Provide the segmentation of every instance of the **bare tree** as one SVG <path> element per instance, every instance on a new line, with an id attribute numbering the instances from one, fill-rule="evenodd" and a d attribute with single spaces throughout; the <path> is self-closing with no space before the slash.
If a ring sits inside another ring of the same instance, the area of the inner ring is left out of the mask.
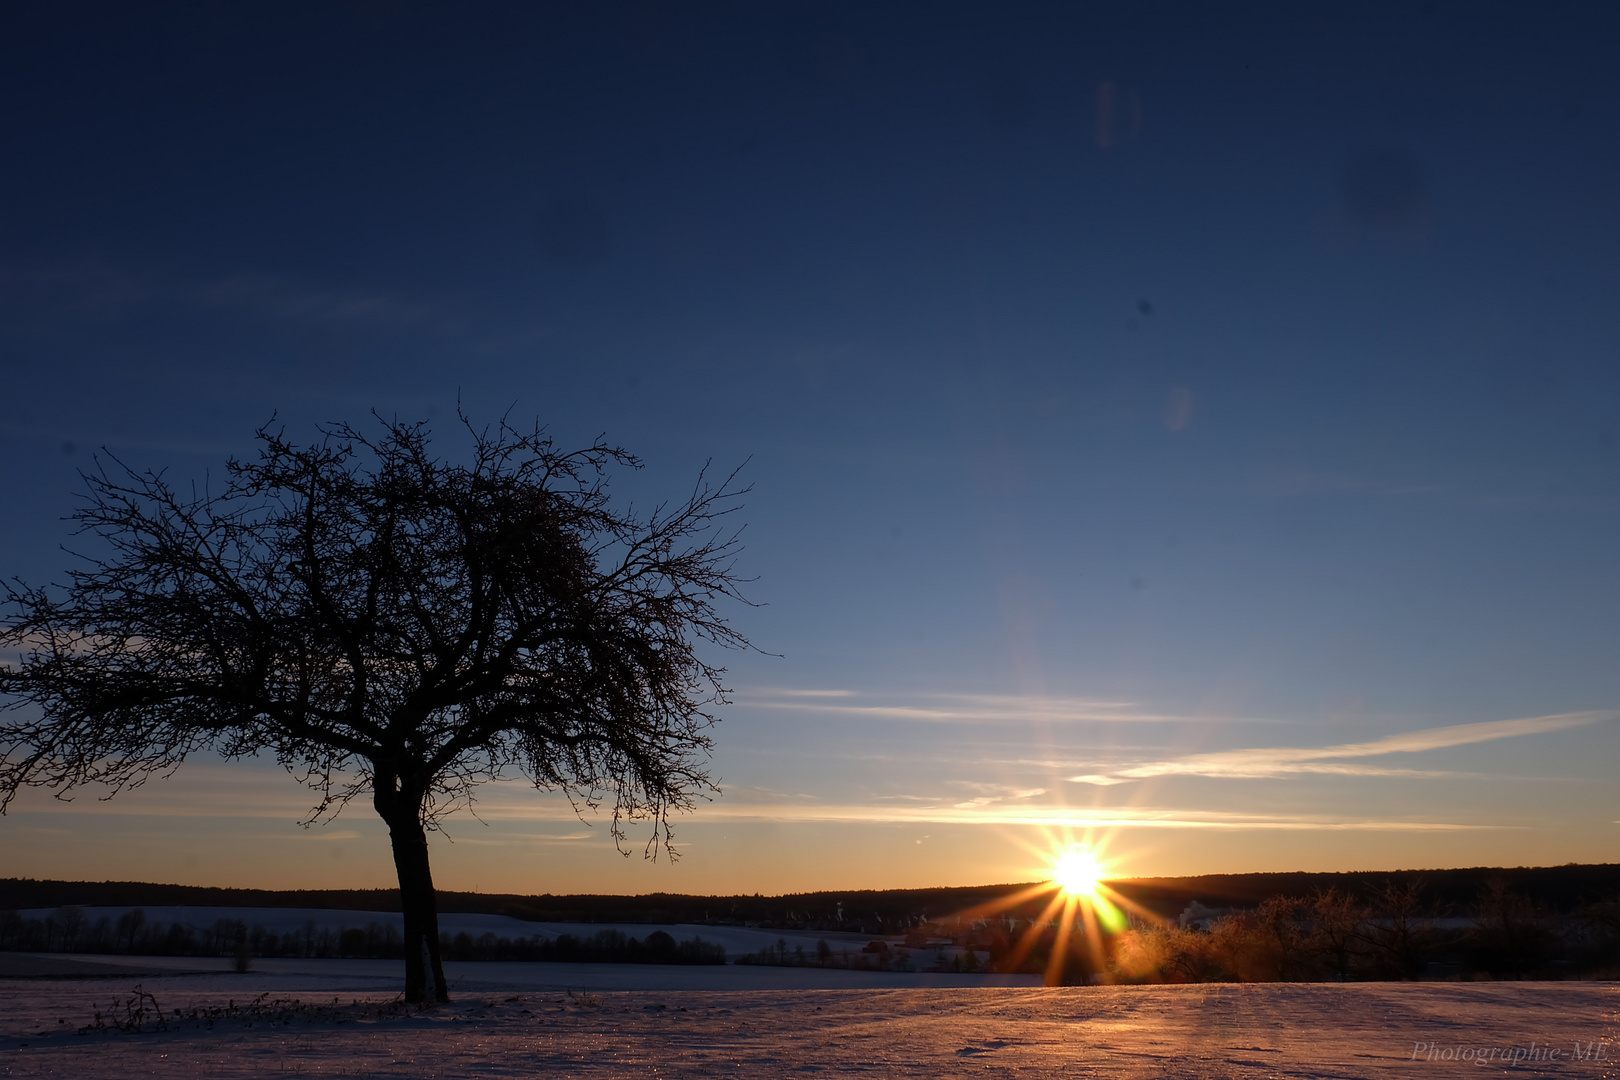
<path id="1" fill-rule="evenodd" d="M 52 934 L 60 935 L 59 946 L 62 951 L 74 951 L 86 923 L 86 917 L 82 908 L 72 905 L 57 908 L 46 920 L 47 948 L 51 948 Z"/>
<path id="2" fill-rule="evenodd" d="M 1492 877 L 1482 891 L 1475 913 L 1473 938 L 1484 953 L 1483 959 L 1499 974 L 1504 973 L 1515 979 L 1523 978 L 1525 973 L 1540 965 L 1551 942 L 1533 901 L 1512 891 L 1505 880 Z"/>
<path id="3" fill-rule="evenodd" d="M 117 923 L 117 942 L 128 952 L 133 953 L 138 939 L 146 923 L 146 916 L 143 908 L 135 908 L 119 916 Z"/>
<path id="4" fill-rule="evenodd" d="M 1308 931 L 1305 921 L 1306 903 L 1298 898 L 1279 895 L 1266 898 L 1256 911 L 1255 928 L 1259 940 L 1258 945 L 1270 978 L 1275 981 L 1290 981 L 1300 977 L 1306 967 Z"/>
<path id="5" fill-rule="evenodd" d="M 1620 895 L 1611 895 L 1604 899 L 1587 904 L 1579 911 L 1579 915 L 1587 920 L 1604 928 L 1613 933 L 1620 933 Z"/>
<path id="6" fill-rule="evenodd" d="M 521 774 L 540 790 L 563 792 L 579 811 L 611 803 L 613 837 L 622 842 L 626 821 L 650 825 L 646 856 L 670 847 L 670 816 L 713 789 L 705 768 L 713 706 L 724 703 L 723 671 L 698 654 L 702 643 L 747 647 L 716 607 L 737 594 L 738 533 L 723 521 L 746 491 L 700 479 L 689 498 L 641 516 L 610 504 L 605 471 L 640 463 L 604 442 L 566 453 L 537 429 L 475 429 L 462 418 L 472 445 L 462 464 L 435 458 L 425 425 L 383 421 L 370 433 L 345 425 L 322 428 L 320 441 L 303 447 L 266 427 L 256 461 L 231 461 L 222 491 L 180 491 L 163 476 L 99 459 L 74 520 L 97 544 L 59 590 L 6 585 L 10 617 L 0 629 L 0 648 L 18 659 L 0 668 L 6 715 L 0 723 L 0 811 L 26 786 L 50 787 L 60 798 L 83 784 L 107 785 L 115 795 L 210 749 L 230 759 L 269 753 L 319 796 L 308 821 L 326 819 L 366 794 L 389 829 L 404 915 L 407 1001 L 447 1000 L 426 837 L 483 782 Z"/>
<path id="7" fill-rule="evenodd" d="M 1327 963 L 1341 982 L 1348 981 L 1352 958 L 1362 937 L 1368 910 L 1353 896 L 1330 887 L 1317 893 L 1310 899 L 1309 916 L 1311 923 L 1310 944 L 1319 957 Z"/>
<path id="8" fill-rule="evenodd" d="M 1413 980 L 1421 974 L 1425 964 L 1425 955 L 1434 942 L 1434 925 L 1429 915 L 1423 878 L 1388 882 L 1375 899 L 1373 917 L 1364 922 L 1360 931 L 1363 940 L 1372 948 L 1375 959 L 1387 973 L 1398 979 Z"/>

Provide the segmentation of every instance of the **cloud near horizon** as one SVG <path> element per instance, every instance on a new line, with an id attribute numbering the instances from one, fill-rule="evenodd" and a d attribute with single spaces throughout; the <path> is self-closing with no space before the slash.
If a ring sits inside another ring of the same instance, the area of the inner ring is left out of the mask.
<path id="1" fill-rule="evenodd" d="M 718 801 L 701 804 L 680 819 L 684 825 L 756 822 L 774 824 L 918 824 L 1089 829 L 1442 832 L 1514 830 L 1517 825 L 1216 810 L 1171 806 L 1076 807 L 1038 797 L 1052 794 L 1041 789 L 959 782 L 950 786 L 975 793 L 969 800 L 953 794 L 880 796 L 860 804 L 772 800 L 771 793 L 754 791 L 749 802 Z M 14 818 L 34 820 L 63 815 L 89 815 L 297 820 L 309 814 L 309 793 L 278 768 L 199 763 L 172 779 L 129 793 L 112 804 L 90 796 L 67 804 L 34 790 L 10 812 Z M 581 818 L 561 795 L 538 792 L 522 781 L 513 780 L 482 786 L 473 816 L 456 815 L 455 840 L 501 843 L 522 838 L 478 836 L 477 822 L 523 822 L 597 826 L 593 832 L 529 837 L 525 842 L 576 841 L 607 836 L 608 809 Z M 353 806 L 337 820 L 375 830 L 382 827 L 366 806 Z M 222 794 L 229 791 L 229 812 L 221 815 Z M 319 826 L 301 835 L 321 836 L 327 827 Z"/>
<path id="2" fill-rule="evenodd" d="M 857 704 L 850 699 L 864 698 L 880 700 L 899 695 L 863 695 L 849 689 L 817 689 L 758 688 L 737 693 L 735 706 L 782 710 L 805 711 L 865 718 L 911 721 L 969 723 L 1008 721 L 1051 722 L 1139 722 L 1162 723 L 1209 721 L 1209 717 L 1141 712 L 1137 703 L 1076 698 L 1023 695 L 928 694 L 905 695 L 906 704 Z M 1220 717 L 1223 722 L 1248 718 Z"/>
<path id="3" fill-rule="evenodd" d="M 1211 752 L 1140 764 L 1103 773 L 1070 776 L 1072 782 L 1108 786 L 1160 776 L 1191 776 L 1240 779 L 1258 779 L 1307 774 L 1429 778 L 1458 775 L 1443 771 L 1405 769 L 1347 763 L 1341 760 L 1381 756 L 1394 753 L 1415 753 L 1588 726 L 1620 716 L 1615 711 L 1591 711 L 1448 726 L 1393 735 L 1369 742 L 1314 748 L 1273 747 Z"/>
<path id="4" fill-rule="evenodd" d="M 1257 831 L 1414 832 L 1512 831 L 1523 826 L 1466 815 L 1463 821 L 1403 820 L 1399 813 L 1292 813 L 1261 809 L 1211 809 L 1186 805 L 1070 806 L 1060 793 L 1035 784 L 948 780 L 938 792 L 871 794 L 851 800 L 821 802 L 815 794 L 745 786 L 728 792 L 729 798 L 699 804 L 684 820 L 689 823 L 964 825 L 1033 828 Z M 1400 753 L 1414 753 L 1593 726 L 1620 717 L 1620 713 L 1593 711 L 1449 726 L 1402 733 L 1370 741 L 1314 748 L 1270 747 L 1213 752 L 1137 763 L 1072 777 L 1071 781 L 1107 787 L 1164 775 L 1254 779 L 1306 774 L 1427 778 L 1465 774 L 1377 765 L 1365 759 Z M 66 805 L 36 791 L 13 810 L 21 816 L 52 814 L 119 814 L 166 817 L 215 816 L 227 805 L 230 817 L 300 819 L 309 813 L 310 793 L 277 766 L 196 762 L 174 780 L 154 783 L 109 805 L 92 796 Z M 572 823 L 576 830 L 580 820 L 564 798 L 537 792 L 522 782 L 495 783 L 480 789 L 475 814 L 488 822 Z M 967 713 L 1012 716 L 1003 699 L 962 696 L 951 698 L 940 711 L 960 720 Z M 548 835 L 535 842 L 578 842 L 599 833 L 570 831 L 564 839 Z M 584 822 L 604 826 L 609 813 L 587 814 Z M 343 820 L 373 822 L 356 806 Z M 1046 713 L 1073 717 L 1082 710 L 1053 708 Z M 1064 699 L 1038 699 L 1045 705 L 1079 705 Z M 506 837 L 479 837 L 476 843 L 507 843 Z M 474 840 L 466 831 L 472 819 L 465 819 L 457 839 Z M 1129 705 L 1112 704 L 1126 719 Z"/>

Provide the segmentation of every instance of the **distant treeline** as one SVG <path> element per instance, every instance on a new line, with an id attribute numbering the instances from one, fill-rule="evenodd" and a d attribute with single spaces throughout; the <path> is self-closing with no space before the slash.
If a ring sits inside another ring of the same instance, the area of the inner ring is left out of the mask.
<path id="1" fill-rule="evenodd" d="M 394 925 L 371 921 L 365 926 L 333 929 L 308 922 L 300 929 L 279 934 L 241 920 L 221 919 L 202 929 L 176 922 L 165 925 L 148 921 L 144 910 L 137 907 L 115 919 L 103 917 L 92 922 L 81 908 L 69 904 L 42 918 L 23 918 L 15 911 L 0 911 L 0 951 L 62 952 L 164 956 L 214 956 L 235 958 L 242 969 L 250 958 L 401 958 L 402 936 Z M 513 960 L 598 963 L 725 964 L 725 948 L 697 937 L 680 942 L 665 931 L 654 931 L 639 939 L 612 928 L 587 937 L 569 935 L 508 938 L 489 931 L 477 937 L 466 932 L 440 935 L 445 958 L 464 961 Z"/>
<path id="2" fill-rule="evenodd" d="M 1090 937 L 1079 922 L 1067 930 L 1048 912 L 1008 903 L 935 917 L 895 917 L 887 937 L 855 945 L 788 946 L 785 940 L 737 959 L 737 963 L 895 971 L 1043 973 L 1056 982 L 1156 982 L 1614 977 L 1620 973 L 1620 896 L 1589 900 L 1564 911 L 1515 889 L 1507 873 L 1487 878 L 1469 901 L 1455 904 L 1424 875 L 1391 875 L 1377 891 L 1353 892 L 1330 885 L 1304 897 L 1281 891 L 1253 903 L 1213 906 L 1195 902 L 1171 919 L 1144 908 L 1131 912 L 1127 924 Z M 241 971 L 256 957 L 391 958 L 402 956 L 400 934 L 392 924 L 375 921 L 335 930 L 310 920 L 300 929 L 279 934 L 238 919 L 222 918 L 205 928 L 150 922 L 142 908 L 92 920 L 82 907 L 65 905 L 40 918 L 0 909 L 0 950 L 234 957 Z M 725 964 L 725 949 L 698 937 L 682 942 L 656 929 L 639 939 L 607 927 L 590 936 L 440 935 L 448 959 L 695 964 Z M 862 923 L 846 911 L 840 926 Z"/>
<path id="3" fill-rule="evenodd" d="M 1418 876 L 1364 898 L 1331 887 L 1306 898 L 1276 894 L 1249 908 L 1195 908 L 1180 920 L 1133 917 L 1124 928 L 1088 936 L 1081 921 L 1066 931 L 1058 922 L 1004 913 L 975 919 L 950 918 L 916 924 L 900 944 L 874 940 L 859 950 L 835 949 L 822 940 L 812 950 L 785 943 L 740 957 L 738 963 L 902 971 L 1038 973 L 1057 983 L 1112 983 L 1615 978 L 1620 972 L 1620 900 L 1596 901 L 1569 912 L 1555 912 L 1512 890 L 1503 877 L 1489 880 L 1470 904 L 1454 906 L 1439 899 Z"/>
<path id="4" fill-rule="evenodd" d="M 501 914 L 531 921 L 594 923 L 709 924 L 783 929 L 899 933 L 924 921 L 996 906 L 1028 887 L 1027 883 L 953 888 L 829 891 L 771 896 L 704 896 L 660 893 L 637 896 L 438 893 L 440 912 Z M 1542 868 L 1484 868 L 1426 871 L 1249 874 L 1119 880 L 1112 887 L 1138 906 L 1161 917 L 1175 918 L 1193 901 L 1212 907 L 1254 907 L 1271 896 L 1305 900 L 1330 889 L 1366 901 L 1421 877 L 1426 902 L 1434 909 L 1463 910 L 1495 880 L 1550 914 L 1570 914 L 1594 902 L 1620 894 L 1620 864 L 1572 865 Z M 124 882 L 82 882 L 0 879 L 0 910 L 81 906 L 182 906 L 306 908 L 399 912 L 398 890 L 251 890 Z M 1026 919 L 1036 917 L 1046 901 L 1038 897 L 1011 908 L 1007 914 Z"/>
<path id="5" fill-rule="evenodd" d="M 992 957 L 982 958 L 970 948 L 959 954 L 955 949 L 895 946 L 881 940 L 874 940 L 857 949 L 845 945 L 835 948 L 825 940 L 818 940 L 812 949 L 797 945 L 790 948 L 784 939 L 778 939 L 774 946 L 740 956 L 735 962 L 740 965 L 807 967 L 873 971 L 979 973 L 996 971 Z"/>
<path id="6" fill-rule="evenodd" d="M 1140 925 L 1102 941 L 1100 949 L 1071 958 L 1073 971 L 1087 977 L 1100 971 L 1104 981 L 1121 982 L 1614 978 L 1620 971 L 1620 902 L 1612 899 L 1591 902 L 1562 912 L 1514 890 L 1504 877 L 1488 880 L 1470 904 L 1456 905 L 1440 899 L 1419 876 L 1366 897 L 1330 889 L 1306 898 L 1272 895 L 1252 908 L 1209 915 L 1188 925 Z"/>

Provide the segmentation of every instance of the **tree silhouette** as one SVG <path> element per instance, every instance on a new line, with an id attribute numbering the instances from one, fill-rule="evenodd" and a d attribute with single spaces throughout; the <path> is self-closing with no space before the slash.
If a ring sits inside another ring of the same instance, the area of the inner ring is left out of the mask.
<path id="1" fill-rule="evenodd" d="M 318 794 L 309 822 L 328 818 L 365 793 L 389 829 L 403 909 L 407 1001 L 447 1000 L 426 837 L 483 782 L 521 774 L 539 789 L 564 792 L 578 812 L 612 802 L 612 836 L 621 843 L 627 821 L 651 824 L 643 855 L 671 854 L 670 816 L 714 788 L 704 770 L 713 706 L 724 703 L 723 671 L 698 655 L 701 643 L 747 647 L 716 606 L 738 596 L 738 533 L 723 521 L 746 491 L 700 478 L 689 498 L 641 516 L 610 504 L 606 470 L 641 463 L 604 442 L 565 453 L 537 429 L 476 429 L 462 417 L 473 444 L 464 463 L 435 458 L 426 425 L 381 421 L 372 435 L 347 425 L 320 428 L 320 441 L 302 447 L 265 427 L 256 461 L 230 461 L 222 492 L 179 491 L 163 475 L 99 459 L 74 518 L 96 546 L 58 589 L 8 585 L 0 648 L 18 660 L 0 667 L 0 812 L 25 787 L 49 787 L 61 798 L 83 784 L 105 784 L 115 795 L 210 749 L 230 759 L 268 753 Z"/>
<path id="2" fill-rule="evenodd" d="M 1421 877 L 1387 883 L 1374 900 L 1375 917 L 1364 922 L 1360 931 L 1365 941 L 1371 945 L 1380 964 L 1394 978 L 1408 980 L 1417 978 L 1425 965 L 1425 954 L 1432 944 L 1435 936 L 1432 920 L 1427 917 L 1428 904 L 1425 898 L 1425 883 Z"/>
<path id="3" fill-rule="evenodd" d="M 1311 944 L 1321 959 L 1329 965 L 1340 982 L 1348 981 L 1352 959 L 1369 913 L 1364 905 L 1353 896 L 1330 886 L 1317 892 L 1309 901 L 1308 917 L 1312 925 Z"/>

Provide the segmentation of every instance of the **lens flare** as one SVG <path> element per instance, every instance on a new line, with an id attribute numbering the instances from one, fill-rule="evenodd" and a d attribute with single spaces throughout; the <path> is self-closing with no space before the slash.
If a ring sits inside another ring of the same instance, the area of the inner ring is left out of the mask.
<path id="1" fill-rule="evenodd" d="M 1096 856 L 1088 847 L 1076 846 L 1063 853 L 1056 861 L 1053 867 L 1052 878 L 1067 894 L 1076 897 L 1095 898 L 1102 874 L 1102 869 Z"/>
<path id="2" fill-rule="evenodd" d="M 1133 918 L 1147 924 L 1162 924 L 1162 918 L 1108 882 L 1117 867 L 1109 856 L 1111 837 L 1066 829 L 1048 831 L 1039 845 L 1020 837 L 1012 839 L 1032 856 L 1031 871 L 1044 874 L 1040 881 L 956 913 L 957 919 L 986 920 L 1003 928 L 1009 936 L 1000 956 L 992 952 L 994 971 L 1019 972 L 1031 971 L 1032 957 L 1042 956 L 1047 985 L 1072 985 L 1079 981 L 1097 982 L 1109 980 L 1115 939 L 1130 928 Z"/>

